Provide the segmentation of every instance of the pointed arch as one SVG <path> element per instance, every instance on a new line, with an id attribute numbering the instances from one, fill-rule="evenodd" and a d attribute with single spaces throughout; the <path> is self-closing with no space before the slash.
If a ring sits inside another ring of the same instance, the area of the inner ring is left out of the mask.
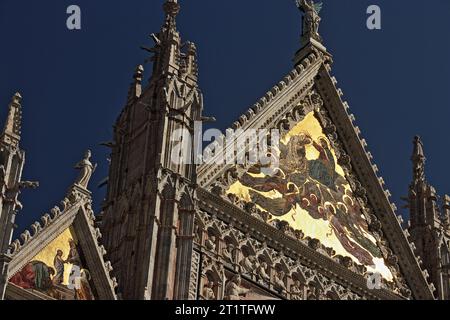
<path id="1" fill-rule="evenodd" d="M 166 174 L 159 185 L 160 195 L 163 200 L 173 199 L 175 194 L 175 187 L 174 182 L 170 175 Z"/>

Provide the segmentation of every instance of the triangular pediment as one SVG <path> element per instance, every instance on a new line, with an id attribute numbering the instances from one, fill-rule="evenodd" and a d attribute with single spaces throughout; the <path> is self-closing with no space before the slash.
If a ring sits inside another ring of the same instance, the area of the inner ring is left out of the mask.
<path id="1" fill-rule="evenodd" d="M 32 225 L 32 232 L 26 231 L 21 235 L 22 241 L 17 240 L 12 243 L 11 250 L 11 260 L 8 270 L 9 283 L 6 294 L 8 299 L 27 299 L 31 297 L 38 299 L 77 300 L 113 300 L 117 299 L 115 291 L 115 279 L 111 278 L 110 273 L 112 269 L 110 263 L 104 260 L 105 250 L 98 242 L 101 236 L 100 231 L 94 227 L 95 219 L 91 206 L 90 193 L 84 189 L 74 185 L 68 195 L 62 203 L 62 208 L 56 207 L 42 217 L 41 221 Z"/>
<path id="2" fill-rule="evenodd" d="M 235 195 L 240 199 L 248 203 L 254 203 L 259 210 L 266 211 L 271 215 L 270 220 L 277 220 L 286 222 L 295 230 L 301 230 L 306 238 L 319 239 L 322 245 L 335 251 L 335 255 L 352 258 L 353 262 L 364 266 L 370 271 L 379 272 L 386 280 L 393 281 L 394 276 L 384 261 L 382 252 L 373 236 L 369 230 L 369 217 L 365 218 L 362 205 L 353 192 L 345 170 L 338 163 L 336 152 L 320 123 L 319 117 L 314 110 L 305 115 L 303 120 L 294 125 L 283 137 L 280 144 L 280 158 L 279 171 L 273 175 L 265 175 L 256 165 L 240 176 L 228 189 L 225 193 Z"/>
<path id="3" fill-rule="evenodd" d="M 389 200 L 389 192 L 383 188 L 383 180 L 377 174 L 377 169 L 366 149 L 366 144 L 354 122 L 354 116 L 348 113 L 348 104 L 342 100 L 342 91 L 336 87 L 336 79 L 330 76 L 329 57 L 314 51 L 292 73 L 273 89 L 233 125 L 233 129 L 276 129 L 280 130 L 279 158 L 278 169 L 275 174 L 268 175 L 260 170 L 260 165 L 207 164 L 200 167 L 199 174 L 200 185 L 205 189 L 224 198 L 255 216 L 259 216 L 269 224 L 306 243 L 319 253 L 326 255 L 335 262 L 367 278 L 374 274 L 382 276 L 384 287 L 401 296 L 419 299 L 433 299 L 432 290 L 407 238 L 407 234 L 402 228 L 395 212 L 395 207 Z"/>

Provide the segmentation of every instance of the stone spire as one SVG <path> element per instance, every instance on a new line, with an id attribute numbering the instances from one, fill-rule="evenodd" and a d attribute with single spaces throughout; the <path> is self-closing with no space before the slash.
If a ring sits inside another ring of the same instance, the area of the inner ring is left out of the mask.
<path id="1" fill-rule="evenodd" d="M 22 115 L 22 104 L 21 106 L 22 97 L 20 93 L 16 93 L 12 98 L 9 106 L 9 110 L 8 114 L 3 131 L 1 135 L 1 142 L 14 147 L 18 147 L 20 140 L 21 131 Z"/>
<path id="2" fill-rule="evenodd" d="M 7 283 L 8 267 L 10 260 L 9 253 L 9 249 L 15 225 L 15 219 L 18 212 L 22 209 L 22 205 L 19 200 L 19 196 L 22 190 L 28 188 L 36 188 L 39 184 L 36 182 L 22 181 L 22 173 L 25 160 L 25 152 L 19 148 L 21 129 L 22 116 L 21 95 L 17 93 L 13 96 L 9 106 L 9 110 L 5 125 L 0 137 L 0 237 L 0 301 L 4 298 L 5 291 Z"/>
<path id="3" fill-rule="evenodd" d="M 438 198 L 439 198 L 434 187 L 426 182 L 425 167 L 426 158 L 424 152 L 423 144 L 420 137 L 416 136 L 413 142 L 413 153 L 411 159 L 413 166 L 413 179 L 409 189 L 408 206 L 410 210 L 411 225 L 427 225 L 434 226 L 439 220 L 439 210 L 437 204 Z"/>
<path id="4" fill-rule="evenodd" d="M 408 205 L 410 216 L 410 226 L 408 230 L 410 234 L 410 238 L 414 243 L 416 247 L 416 254 L 421 257 L 424 265 L 430 275 L 430 279 L 437 290 L 437 296 L 441 299 L 447 299 L 450 293 L 448 288 L 445 284 L 446 272 L 441 266 L 442 263 L 446 263 L 444 257 L 446 253 L 442 251 L 442 244 L 448 242 L 445 239 L 445 231 L 448 227 L 448 219 L 450 208 L 450 197 L 444 196 L 440 205 L 439 197 L 434 187 L 426 181 L 425 166 L 426 159 L 424 151 L 424 146 L 420 137 L 416 136 L 413 142 L 413 153 L 411 159 L 413 166 L 413 178 L 409 188 Z"/>
<path id="5" fill-rule="evenodd" d="M 164 26 L 165 30 L 168 31 L 176 32 L 176 18 L 180 11 L 180 5 L 177 0 L 166 0 L 166 1 L 163 6 L 164 11 L 166 15 L 166 18 Z"/>
<path id="6" fill-rule="evenodd" d="M 203 98 L 197 82 L 198 75 L 197 50 L 194 43 L 186 41 L 182 44 L 180 34 L 177 29 L 176 18 L 181 10 L 177 0 L 166 0 L 164 4 L 165 19 L 159 32 L 150 36 L 154 42 L 153 48 L 142 48 L 150 53 L 153 66 L 152 76 L 146 88 L 141 88 L 142 68 L 138 67 L 127 104 L 116 122 L 113 139 L 107 194 L 103 209 L 104 213 L 101 226 L 104 242 L 120 284 L 120 290 L 123 299 L 185 299 L 189 298 L 190 263 L 185 259 L 192 256 L 196 193 L 197 169 L 195 162 L 193 148 L 195 121 L 202 118 Z"/>
<path id="7" fill-rule="evenodd" d="M 142 65 L 138 65 L 136 68 L 133 78 L 133 82 L 131 83 L 128 95 L 128 102 L 131 103 L 141 96 L 142 92 L 142 82 L 143 78 L 144 68 Z"/>
<path id="8" fill-rule="evenodd" d="M 176 24 L 176 18 L 180 11 L 180 5 L 177 0 L 166 0 L 163 6 L 165 14 L 165 20 L 159 33 L 157 34 L 152 34 L 151 37 L 155 43 L 154 47 L 150 48 L 143 47 L 141 48 L 155 55 L 149 60 L 153 61 L 153 68 L 152 79 L 156 79 L 168 75 L 173 74 L 178 75 L 180 67 L 180 55 L 181 39 Z"/>
<path id="9" fill-rule="evenodd" d="M 417 135 L 414 139 L 413 144 L 414 145 L 413 152 L 411 159 L 411 160 L 413 164 L 413 185 L 423 184 L 426 180 L 425 175 L 425 166 L 426 158 L 424 154 L 423 145 L 423 144 L 420 137 L 418 136 Z"/>

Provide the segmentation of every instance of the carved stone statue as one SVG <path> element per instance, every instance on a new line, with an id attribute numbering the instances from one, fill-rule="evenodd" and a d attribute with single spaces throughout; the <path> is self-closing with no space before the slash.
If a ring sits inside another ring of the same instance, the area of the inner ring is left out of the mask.
<path id="1" fill-rule="evenodd" d="M 323 290 L 317 287 L 313 286 L 310 286 L 308 290 L 308 300 L 329 300 L 323 292 Z"/>
<path id="2" fill-rule="evenodd" d="M 216 249 L 216 237 L 214 235 L 210 235 L 206 241 L 205 244 L 207 249 L 211 251 L 215 251 Z"/>
<path id="3" fill-rule="evenodd" d="M 228 262 L 229 262 L 233 263 L 234 261 L 233 253 L 234 249 L 234 246 L 232 244 L 228 244 L 226 248 L 223 249 L 222 254 L 224 259 Z"/>
<path id="4" fill-rule="evenodd" d="M 240 263 L 244 270 L 245 271 L 251 274 L 252 273 L 254 273 L 256 265 L 256 259 L 254 256 L 250 255 L 248 256 L 246 256 Z"/>
<path id="5" fill-rule="evenodd" d="M 200 232 L 200 228 L 198 224 L 195 224 L 194 229 L 194 242 L 199 243 L 201 242 Z"/>
<path id="6" fill-rule="evenodd" d="M 256 272 L 259 278 L 259 281 L 262 282 L 270 282 L 270 277 L 267 273 L 267 270 L 268 266 L 266 262 L 262 262 L 261 264 L 257 264 Z"/>
<path id="7" fill-rule="evenodd" d="M 75 182 L 75 184 L 85 189 L 87 189 L 90 180 L 93 173 L 96 169 L 97 168 L 97 164 L 93 165 L 90 160 L 91 156 L 91 150 L 87 150 L 83 159 L 83 160 L 78 163 L 75 167 L 75 168 L 80 170 L 80 172 L 79 176 Z"/>
<path id="8" fill-rule="evenodd" d="M 318 295 L 318 300 L 330 300 L 330 298 L 322 291 L 324 290 L 319 290 Z"/>
<path id="9" fill-rule="evenodd" d="M 275 285 L 275 289 L 280 292 L 282 292 L 282 293 L 286 291 L 286 286 L 284 281 L 285 275 L 286 274 L 282 271 L 275 273 L 274 281 Z"/>
<path id="10" fill-rule="evenodd" d="M 214 285 L 215 285 L 213 281 L 208 281 L 208 282 L 205 286 L 203 290 L 203 298 L 206 300 L 215 300 L 216 298 L 216 296 L 214 292 Z"/>
<path id="11" fill-rule="evenodd" d="M 304 12 L 303 21 L 303 30 L 302 37 L 305 42 L 310 38 L 322 42 L 322 38 L 319 34 L 319 28 L 321 20 L 319 14 L 322 8 L 322 3 L 316 3 L 312 0 L 297 0 L 297 5 L 302 12 Z"/>
<path id="12" fill-rule="evenodd" d="M 304 293 L 300 281 L 296 280 L 292 286 L 291 287 L 291 300 L 303 300 L 304 298 Z"/>
<path id="13" fill-rule="evenodd" d="M 317 289 L 316 287 L 312 286 L 311 285 L 308 289 L 307 298 L 307 300 L 318 300 Z"/>
<path id="14" fill-rule="evenodd" d="M 229 300 L 233 301 L 237 300 L 241 300 L 241 296 L 244 296 L 251 290 L 244 288 L 241 287 L 241 278 L 239 275 L 235 275 L 232 279 L 232 280 L 228 282 L 225 288 L 225 300 Z"/>

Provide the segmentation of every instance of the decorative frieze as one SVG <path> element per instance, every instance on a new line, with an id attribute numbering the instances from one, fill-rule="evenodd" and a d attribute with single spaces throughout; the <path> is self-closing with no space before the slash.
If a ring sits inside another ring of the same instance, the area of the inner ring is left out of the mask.
<path id="1" fill-rule="evenodd" d="M 192 264 L 191 286 L 194 286 L 196 275 L 201 273 L 202 279 L 195 288 L 191 288 L 191 294 L 193 298 L 195 292 L 201 292 L 202 299 L 235 299 L 239 296 L 256 294 L 260 297 L 297 300 L 318 299 L 326 300 L 335 299 L 363 299 L 361 296 L 319 273 L 318 271 L 301 264 L 300 262 L 271 247 L 265 242 L 252 238 L 251 234 L 240 231 L 247 226 L 241 225 L 239 229 L 233 225 L 221 221 L 218 216 L 204 211 L 197 212 L 195 223 L 202 235 L 197 237 Z M 306 242 L 316 250 L 322 250 L 314 239 L 310 239 Z M 198 255 L 202 255 L 200 271 L 196 274 L 198 267 Z M 224 273 L 227 280 L 224 288 Z M 243 293 L 236 295 L 238 291 Z M 198 241 L 203 238 L 207 240 Z"/>

